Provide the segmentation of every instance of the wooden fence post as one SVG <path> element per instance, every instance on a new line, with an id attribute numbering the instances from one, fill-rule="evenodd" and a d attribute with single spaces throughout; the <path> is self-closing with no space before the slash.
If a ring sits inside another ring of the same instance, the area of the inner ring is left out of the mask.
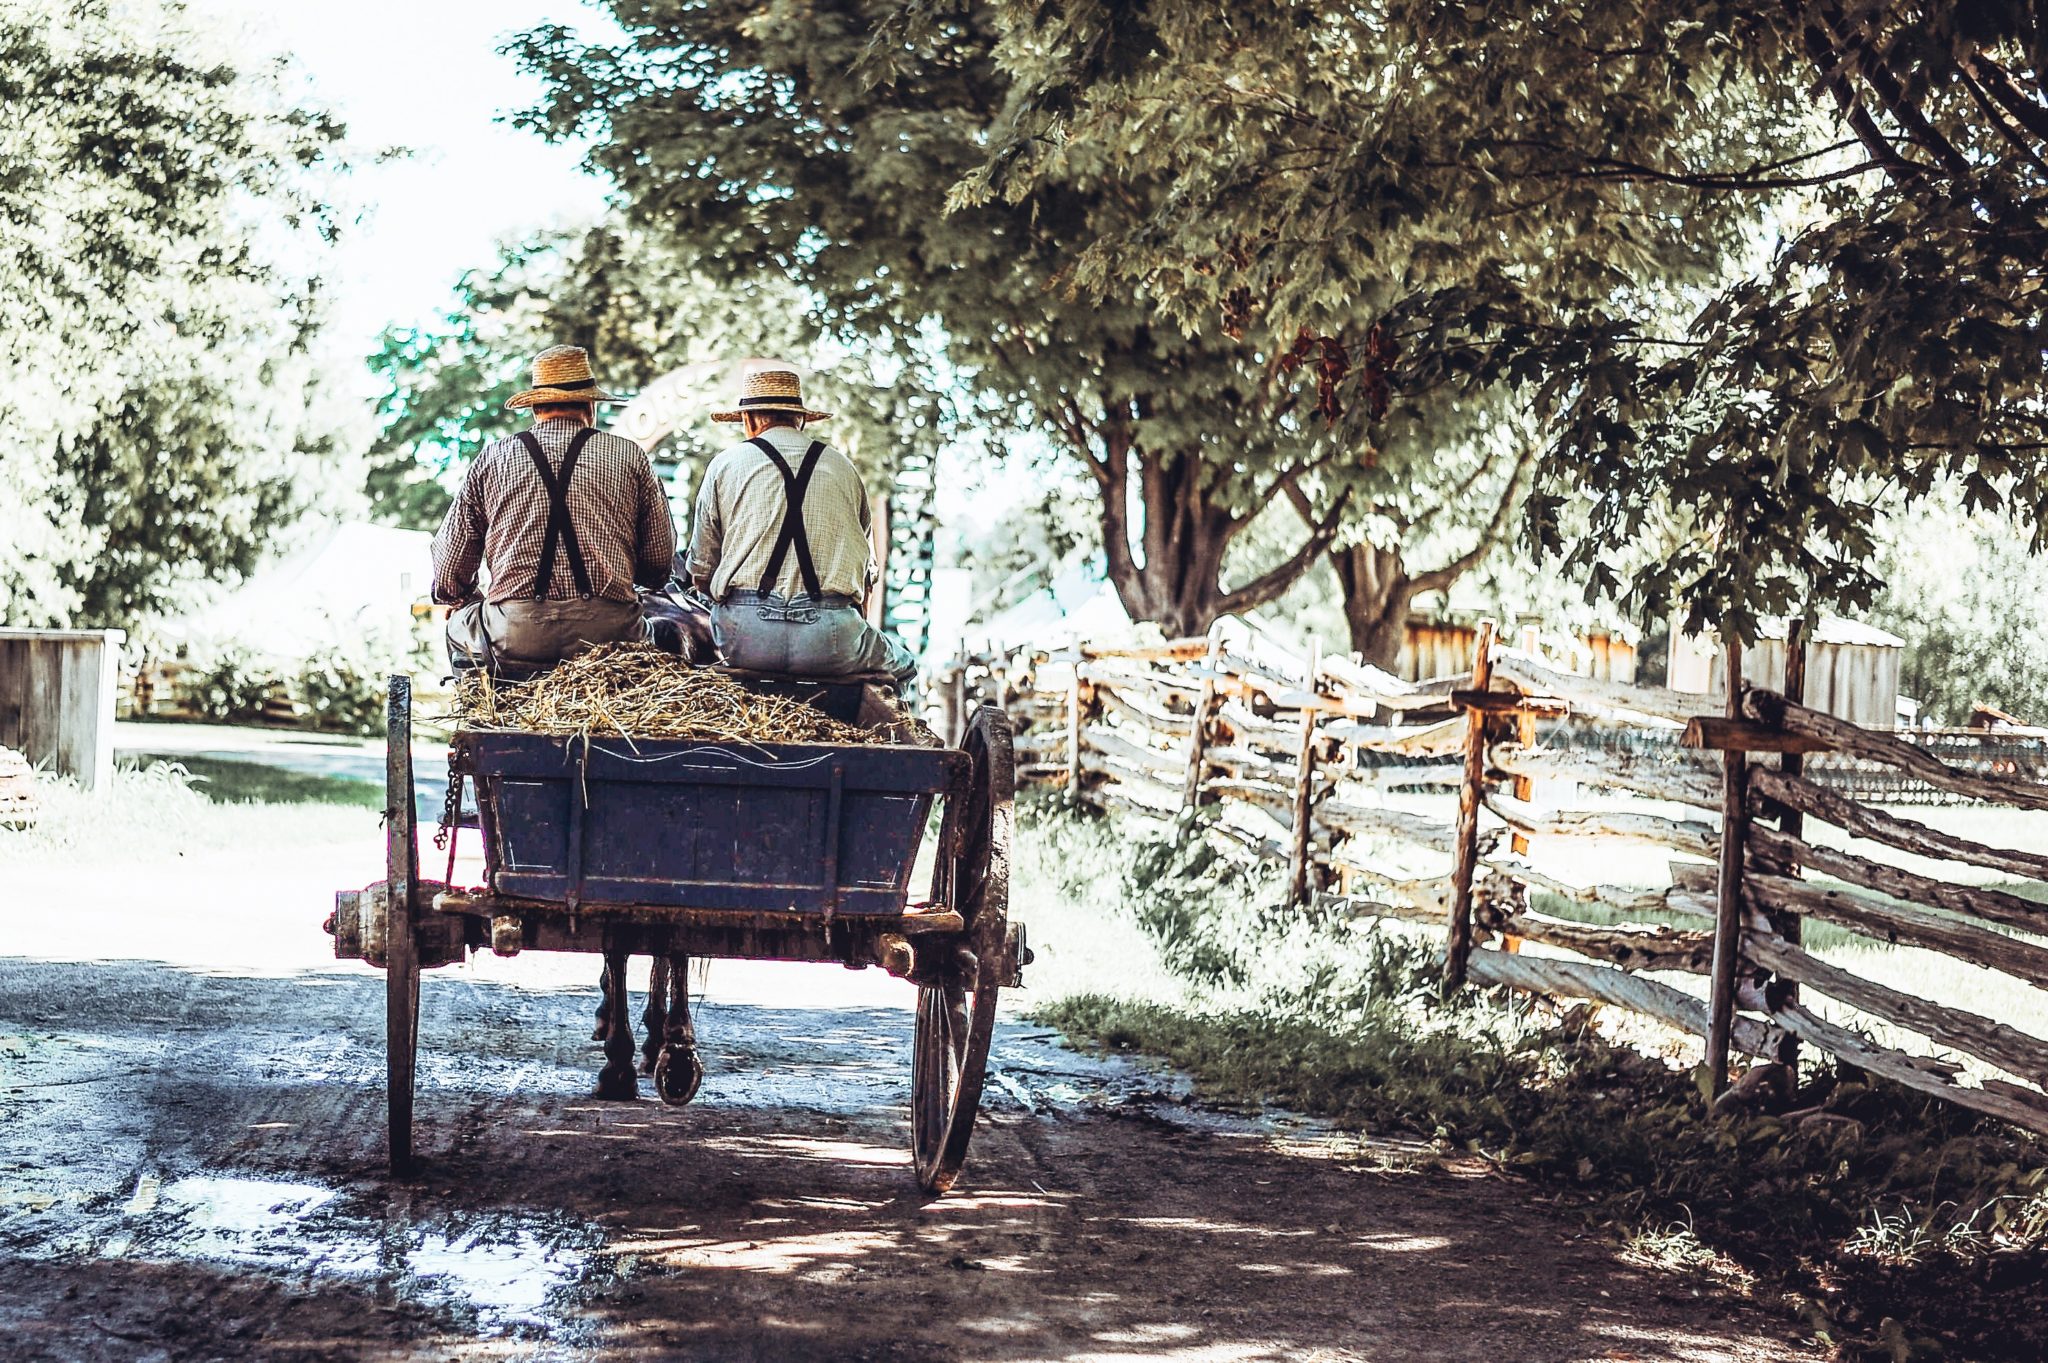
<path id="1" fill-rule="evenodd" d="M 1463 770 L 1453 852 L 1453 892 L 1443 986 L 1446 994 L 1464 985 L 1472 944 L 1472 890 L 1478 854 L 1478 817 L 1485 777 L 1487 715 L 1477 708 L 1468 710 Z M 1495 621 L 1483 620 L 1478 627 L 1471 687 L 1476 692 L 1490 688 Z"/>
<path id="2" fill-rule="evenodd" d="M 948 745 L 957 746 L 962 731 L 964 707 L 962 702 L 966 663 L 961 656 L 957 655 L 938 676 L 937 693 L 941 708 L 940 735 Z"/>
<path id="3" fill-rule="evenodd" d="M 1081 784 L 1082 681 L 1080 675 L 1082 660 L 1077 644 L 1068 697 L 1067 735 L 1068 739 L 1068 799 L 1080 799 Z"/>
<path id="4" fill-rule="evenodd" d="M 1316 731 L 1319 714 L 1320 639 L 1311 640 L 1307 681 L 1308 701 L 1303 707 L 1297 755 L 1298 770 L 1293 806 L 1293 824 L 1290 862 L 1289 903 L 1300 905 L 1307 899 L 1313 814 L 1313 791 L 1316 763 Z"/>
<path id="5" fill-rule="evenodd" d="M 1707 1055 L 1713 1097 L 1718 1097 L 1726 1088 L 1743 920 L 1742 882 L 1747 792 L 1747 752 L 1733 746 L 1723 752 L 1723 797 L 1717 880 L 1716 923 L 1712 964 Z M 1731 634 L 1724 642 L 1726 669 L 1726 713 L 1731 720 L 1742 718 L 1742 643 Z"/>
<path id="6" fill-rule="evenodd" d="M 1206 660 L 1206 670 L 1193 718 L 1182 804 L 1183 811 L 1192 810 L 1200 804 L 1202 782 L 1205 774 L 1208 732 L 1219 702 L 1219 694 L 1215 674 L 1220 664 L 1222 649 L 1221 639 L 1212 634 Z"/>
<path id="7" fill-rule="evenodd" d="M 1809 638 L 1813 617 L 1804 614 L 1793 619 L 1788 626 L 1784 694 L 1791 703 L 1803 704 L 1805 699 Z M 1802 918 L 1797 914 L 1779 913 L 1773 917 L 1773 927 L 1788 944 L 1797 948 L 1802 942 Z M 1797 1005 L 1799 998 L 1798 982 L 1780 977 L 1773 980 L 1768 995 L 1772 1004 Z M 1785 806 L 1779 815 L 1779 827 L 1790 839 L 1803 838 L 1804 816 L 1800 811 Z M 1777 1059 L 1797 1071 L 1799 1038 L 1787 1030 L 1780 1045 Z M 1788 752 L 1780 755 L 1780 771 L 1795 779 L 1803 775 L 1804 753 Z M 1800 869 L 1796 863 L 1782 873 L 1797 877 Z"/>

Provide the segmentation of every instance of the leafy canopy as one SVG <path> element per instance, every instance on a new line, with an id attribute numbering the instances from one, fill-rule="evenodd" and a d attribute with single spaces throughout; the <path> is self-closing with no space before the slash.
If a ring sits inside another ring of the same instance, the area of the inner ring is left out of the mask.
<path id="1" fill-rule="evenodd" d="M 594 163 L 615 180 L 631 223 L 728 287 L 785 278 L 807 291 L 817 323 L 855 350 L 888 353 L 936 336 L 952 369 L 976 394 L 972 416 L 1002 435 L 1042 431 L 1096 481 L 1111 572 L 1135 614 L 1199 629 L 1216 611 L 1271 598 L 1308 564 L 1336 527 L 1326 510 L 1321 534 L 1272 572 L 1227 592 L 1217 576 L 1226 544 L 1282 487 L 1344 478 L 1356 451 L 1324 436 L 1275 362 L 1284 345 L 1255 350 L 1232 338 L 1187 335 L 1161 319 L 1157 300 L 1141 287 L 1092 298 L 1069 288 L 1081 246 L 1128 228 L 1155 190 L 1119 177 L 1110 158 L 1074 158 L 1057 184 L 1028 205 L 994 201 L 946 213 L 943 190 L 981 164 L 990 131 L 1004 118 L 1009 81 L 994 59 L 998 37 L 982 5 L 924 29 L 882 76 L 862 63 L 891 7 L 878 0 L 758 4 L 748 0 L 621 0 L 612 7 L 631 40 L 620 47 L 584 43 L 559 25 L 532 30 L 513 49 L 548 82 L 550 97 L 527 121 L 550 135 L 592 137 Z M 1145 512 L 1133 525 L 1124 510 L 1134 496 Z"/>
<path id="2" fill-rule="evenodd" d="M 325 486 L 345 453 L 308 347 L 320 319 L 318 282 L 266 255 L 265 245 L 321 243 L 334 229 L 318 193 L 341 132 L 326 116 L 287 102 L 272 70 L 245 69 L 212 49 L 176 2 L 116 4 L 103 0 L 0 0 L 0 220 L 0 356 L 9 377 L 0 454 L 0 619 L 18 623 L 124 624 L 175 601 L 192 580 L 251 569 L 272 532 Z"/>
<path id="3" fill-rule="evenodd" d="M 2040 298 L 2048 150 L 2048 16 L 2036 0 L 1848 6 L 1802 0 L 1771 6 L 1672 0 L 1625 6 L 1558 0 L 1516 7 L 1448 6 L 1417 0 L 1221 7 L 1180 0 L 1045 6 L 1004 0 L 1001 61 L 1021 92 L 983 161 L 953 187 L 955 202 L 1036 201 L 1076 159 L 1115 154 L 1125 173 L 1167 185 L 1121 232 L 1092 239 L 1075 278 L 1104 295 L 1142 284 L 1196 330 L 1301 326 L 1336 339 L 1355 360 L 1334 397 L 1370 419 L 1382 393 L 1508 380 L 1533 397 L 1550 437 L 1530 529 L 1602 590 L 1647 607 L 1676 597 L 1698 622 L 1749 630 L 1758 611 L 1868 601 L 1879 506 L 1956 478 L 1973 504 L 2013 510 L 2038 544 L 2044 503 Z M 1612 551 L 1674 520 L 1684 529 L 1675 551 L 1620 574 Z M 953 21 L 944 0 L 906 0 L 894 23 L 907 38 Z"/>

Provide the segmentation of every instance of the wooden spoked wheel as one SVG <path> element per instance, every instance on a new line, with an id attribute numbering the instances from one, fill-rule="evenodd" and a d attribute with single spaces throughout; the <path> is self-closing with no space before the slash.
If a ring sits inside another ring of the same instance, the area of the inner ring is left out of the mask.
<path id="1" fill-rule="evenodd" d="M 385 811 L 387 846 L 386 905 L 386 986 L 388 1145 L 390 1170 L 399 1176 L 409 1172 L 412 1163 L 414 1094 L 417 1047 L 420 969 L 414 922 L 414 898 L 418 880 L 417 855 L 417 821 L 411 758 L 411 677 L 394 675 L 390 680 L 387 725 L 387 795 Z"/>
<path id="2" fill-rule="evenodd" d="M 1003 711 L 984 704 L 969 721 L 960 745 L 971 761 L 963 798 L 948 801 L 941 833 L 938 899 L 962 913 L 966 925 L 955 956 L 941 963 L 932 980 L 920 987 L 914 1042 L 912 1088 L 912 1147 L 920 1187 L 937 1194 L 951 1188 L 963 1165 L 981 1098 L 1000 985 L 1010 974 L 1007 909 L 1014 778 L 1013 732 Z"/>

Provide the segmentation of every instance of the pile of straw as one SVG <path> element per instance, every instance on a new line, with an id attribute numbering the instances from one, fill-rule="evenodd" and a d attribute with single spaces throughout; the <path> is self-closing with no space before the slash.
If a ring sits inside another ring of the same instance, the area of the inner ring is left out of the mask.
<path id="1" fill-rule="evenodd" d="M 878 744 L 904 741 L 900 725 L 873 731 L 843 723 L 802 701 L 753 693 L 723 674 L 693 667 L 645 642 L 605 645 L 564 662 L 529 682 L 496 681 L 480 671 L 464 675 L 457 690 L 456 717 L 463 728 L 529 731 L 543 734 L 769 743 Z"/>

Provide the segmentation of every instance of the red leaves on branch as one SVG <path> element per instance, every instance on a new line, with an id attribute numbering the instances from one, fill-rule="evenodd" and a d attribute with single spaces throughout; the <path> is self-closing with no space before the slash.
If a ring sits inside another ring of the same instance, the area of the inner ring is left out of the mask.
<path id="1" fill-rule="evenodd" d="M 1351 351 L 1337 336 L 1316 335 L 1302 328 L 1290 349 L 1278 358 L 1281 372 L 1292 375 L 1313 358 L 1317 383 L 1316 413 L 1332 425 L 1345 410 L 1338 390 L 1352 371 Z M 1363 362 L 1359 370 L 1359 392 L 1373 421 L 1383 418 L 1388 410 L 1391 390 L 1390 376 L 1399 354 L 1397 345 L 1381 324 L 1372 325 L 1361 348 Z"/>

